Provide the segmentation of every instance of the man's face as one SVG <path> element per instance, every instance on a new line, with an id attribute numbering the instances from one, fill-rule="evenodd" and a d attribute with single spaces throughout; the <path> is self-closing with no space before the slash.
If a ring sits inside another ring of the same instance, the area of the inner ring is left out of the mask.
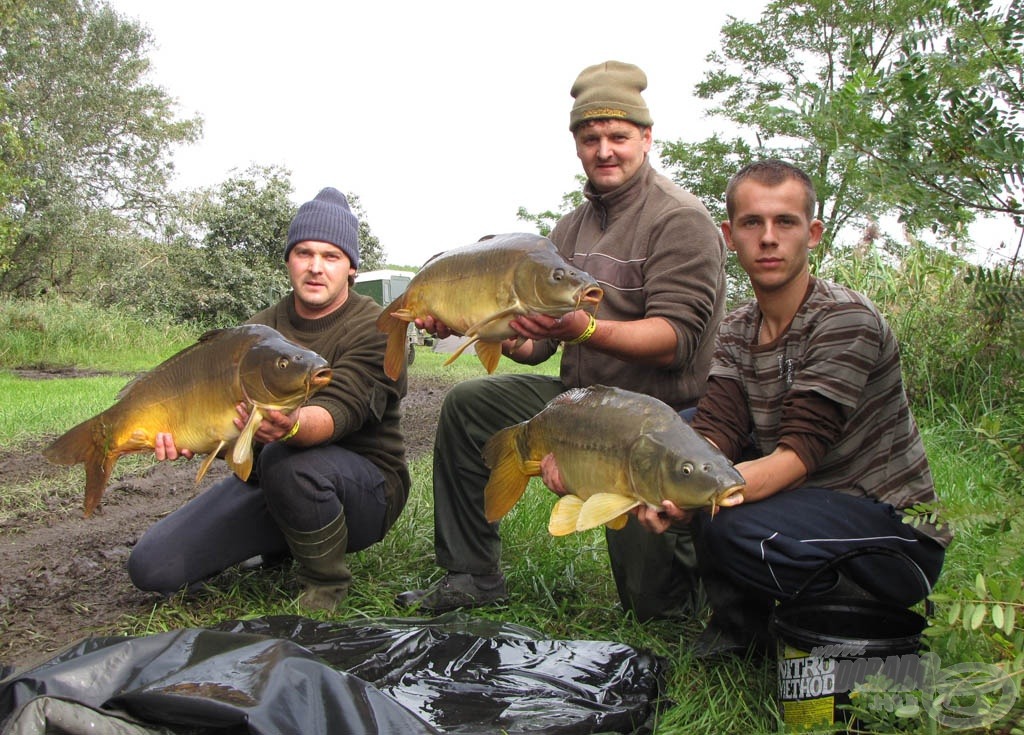
<path id="1" fill-rule="evenodd" d="M 822 221 L 809 219 L 805 211 L 806 195 L 804 187 L 796 180 L 788 179 L 776 186 L 767 186 L 752 180 L 741 182 L 734 192 L 735 209 L 731 220 L 721 224 L 728 248 L 736 253 L 739 262 L 750 278 L 756 293 L 766 293 L 780 290 L 800 278 L 807 270 L 809 250 L 819 243 L 823 230 Z"/>
<path id="2" fill-rule="evenodd" d="M 652 139 L 651 127 L 642 128 L 631 122 L 622 120 L 606 119 L 582 124 L 576 130 L 574 136 L 578 156 L 591 185 L 597 192 L 604 193 L 614 190 L 626 182 L 638 171 L 651 147 Z"/>
<path id="3" fill-rule="evenodd" d="M 347 254 L 333 244 L 316 241 L 303 241 L 296 244 L 289 253 L 287 264 L 290 280 L 296 296 L 296 310 L 303 318 L 318 318 L 326 315 L 343 305 L 348 295 L 348 278 L 356 273 Z"/>

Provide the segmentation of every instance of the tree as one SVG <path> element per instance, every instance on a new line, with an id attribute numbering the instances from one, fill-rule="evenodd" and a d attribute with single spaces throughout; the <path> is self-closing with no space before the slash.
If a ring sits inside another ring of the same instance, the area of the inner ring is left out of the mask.
<path id="1" fill-rule="evenodd" d="M 205 232 L 202 241 L 207 249 L 222 249 L 239 253 L 246 259 L 257 258 L 275 266 L 281 263 L 286 242 L 288 229 L 296 210 L 290 199 L 293 189 L 290 179 L 291 172 L 281 167 L 253 165 L 243 172 L 226 180 L 214 191 L 203 197 L 198 209 L 198 223 Z"/>
<path id="2" fill-rule="evenodd" d="M 662 158 L 678 182 L 711 202 L 721 201 L 724 183 L 737 167 L 755 158 L 782 157 L 804 167 L 815 182 L 820 196 L 817 215 L 826 222 L 828 234 L 817 256 L 823 257 L 844 227 L 870 231 L 872 223 L 887 214 L 897 214 L 911 232 L 926 228 L 955 243 L 966 235 L 964 227 L 979 211 L 1016 211 L 1016 198 L 1007 192 L 1021 187 L 1020 64 L 1021 11 L 1017 4 L 1000 14 L 989 0 L 776 0 L 768 5 L 756 24 L 731 18 L 721 30 L 721 49 L 708 56 L 710 68 L 696 88 L 697 97 L 715 102 L 710 112 L 739 129 L 734 138 L 718 135 L 699 143 L 663 143 Z"/>
<path id="3" fill-rule="evenodd" d="M 1024 128 L 1020 127 L 1024 109 L 1024 71 L 1021 54 L 1024 43 L 1024 4 L 1013 2 L 1003 11 L 990 2 L 925 2 L 916 32 L 903 39 L 898 59 L 885 71 L 864 70 L 848 79 L 838 93 L 833 125 L 837 138 L 864 157 L 874 193 L 886 192 L 902 218 L 913 230 L 931 229 L 957 233 L 979 213 L 1011 214 L 1019 227 L 1024 227 Z"/>
<path id="4" fill-rule="evenodd" d="M 359 221 L 358 237 L 360 262 L 359 270 L 368 271 L 383 268 L 386 261 L 384 252 L 378 238 L 373 235 L 360 199 L 358 195 L 350 193 L 346 193 L 350 208 Z"/>
<path id="5" fill-rule="evenodd" d="M 25 144 L 14 154 L 4 145 L 0 159 L 20 185 L 3 192 L 8 211 L 17 213 L 17 237 L 0 278 L 0 291 L 22 296 L 54 290 L 75 292 L 78 278 L 85 290 L 92 276 L 83 272 L 84 254 L 111 235 L 108 213 L 115 212 L 120 220 L 142 222 L 164 204 L 172 165 L 170 159 L 171 145 L 196 140 L 200 131 L 200 119 L 175 120 L 173 102 L 162 89 L 144 81 L 150 65 L 145 53 L 151 41 L 147 31 L 92 0 L 41 0 L 17 5 L 0 32 L 0 89 L 4 103 L 2 128 Z"/>

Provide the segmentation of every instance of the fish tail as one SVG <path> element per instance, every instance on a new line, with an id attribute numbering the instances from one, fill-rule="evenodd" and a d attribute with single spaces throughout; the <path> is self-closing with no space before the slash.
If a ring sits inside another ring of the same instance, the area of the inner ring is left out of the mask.
<path id="1" fill-rule="evenodd" d="M 526 467 L 521 460 L 518 449 L 518 440 L 521 430 L 521 425 L 516 425 L 502 430 L 493 435 L 486 443 L 483 449 L 484 462 L 492 470 L 484 492 L 484 510 L 487 521 L 492 523 L 501 519 L 518 501 L 525 491 L 531 473 L 539 475 L 539 466 Z"/>
<path id="2" fill-rule="evenodd" d="M 119 455 L 115 452 L 107 452 L 106 448 L 110 442 L 101 414 L 74 427 L 57 439 L 43 451 L 44 458 L 55 464 L 68 465 L 83 463 L 86 471 L 86 490 L 84 502 L 84 517 L 89 518 L 99 504 Z"/>
<path id="3" fill-rule="evenodd" d="M 377 329 L 388 336 L 384 362 L 384 373 L 393 380 L 398 380 L 407 362 L 407 325 L 413 318 L 404 308 L 404 294 L 389 304 L 385 311 L 381 313 L 376 322 Z"/>

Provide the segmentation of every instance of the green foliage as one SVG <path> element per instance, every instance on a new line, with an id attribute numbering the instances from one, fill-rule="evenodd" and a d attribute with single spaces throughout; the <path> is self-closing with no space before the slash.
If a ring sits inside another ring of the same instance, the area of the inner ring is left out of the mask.
<path id="1" fill-rule="evenodd" d="M 0 368 L 74 368 L 126 374 L 150 368 L 191 343 L 198 337 L 198 332 L 171 320 L 158 320 L 137 318 L 123 312 L 101 309 L 92 304 L 56 298 L 26 300 L 0 297 Z"/>
<path id="2" fill-rule="evenodd" d="M 1004 718 L 1020 722 L 1024 704 L 1014 701 L 1024 682 L 1024 559 L 1020 553 L 1024 543 L 1024 428 L 1024 410 L 1018 405 L 996 417 L 985 417 L 976 428 L 977 436 L 997 465 L 979 478 L 972 497 L 958 511 L 950 514 L 958 529 L 956 543 L 987 549 L 985 553 L 976 554 L 972 565 L 948 565 L 944 574 L 952 579 L 930 597 L 940 611 L 926 631 L 933 648 L 948 660 L 984 661 L 984 679 L 970 682 L 966 693 L 978 697 L 973 706 L 987 706 L 991 711 L 983 713 L 983 724 L 990 724 Z M 1014 706 L 1018 714 L 1006 716 Z"/>
<path id="3" fill-rule="evenodd" d="M 889 213 L 896 214 L 913 234 L 928 229 L 955 243 L 966 237 L 965 226 L 980 212 L 1020 213 L 1024 135 L 1019 126 L 1024 101 L 1020 76 L 1024 20 L 1018 2 L 1005 11 L 990 1 L 853 0 L 769 2 L 756 24 L 732 18 L 721 30 L 720 49 L 708 55 L 709 69 L 696 88 L 697 97 L 714 102 L 710 112 L 741 128 L 742 135 L 728 142 L 716 136 L 697 144 L 664 144 L 662 158 L 678 182 L 715 203 L 735 169 L 755 158 L 780 157 L 803 167 L 814 181 L 820 197 L 818 217 L 826 223 L 826 236 L 814 257 L 823 260 L 844 228 L 864 229 Z"/>
<path id="4" fill-rule="evenodd" d="M 287 293 L 290 287 L 284 263 L 280 256 L 273 264 L 262 258 L 248 259 L 242 251 L 196 247 L 186 243 L 157 244 L 147 241 L 125 249 L 113 245 L 100 251 L 112 265 L 108 275 L 98 287 L 92 299 L 98 303 L 117 306 L 141 317 L 156 315 L 172 322 L 192 323 L 201 327 L 227 327 L 243 322 Z M 138 264 L 129 268 L 123 266 L 122 253 Z"/>
<path id="5" fill-rule="evenodd" d="M 846 79 L 830 110 L 837 141 L 861 154 L 875 195 L 889 199 L 912 230 L 941 230 L 957 238 L 978 211 L 1014 214 L 1019 225 L 1024 223 L 1021 196 L 1024 185 L 1024 132 L 1019 123 L 1024 107 L 1024 88 L 1021 83 L 1024 13 L 1019 3 L 933 0 L 919 4 L 918 15 L 900 39 L 899 52 L 886 67 L 863 69 Z"/>
<path id="6" fill-rule="evenodd" d="M 258 259 L 274 265 L 281 265 L 289 224 L 296 210 L 290 199 L 292 192 L 290 172 L 280 167 L 252 165 L 246 170 L 227 179 L 216 188 L 199 197 L 196 224 L 206 231 L 201 242 L 206 249 L 232 251 L 249 261 Z"/>
<path id="7" fill-rule="evenodd" d="M 44 0 L 17 5 L 1 34 L 0 88 L 4 93 L 3 124 L 7 137 L 15 136 L 22 144 L 10 158 L 5 147 L 1 156 L 9 174 L 2 195 L 7 214 L 16 213 L 17 241 L 5 251 L 6 260 L 0 274 L 0 292 L 19 295 L 74 291 L 88 259 L 81 256 L 109 235 L 109 212 L 129 220 L 141 221 L 162 202 L 172 167 L 169 161 L 171 145 L 195 140 L 200 128 L 198 119 L 175 120 L 172 101 L 163 90 L 144 81 L 150 65 L 143 53 L 151 41 L 146 31 L 134 23 L 123 20 L 109 7 L 86 0 Z"/>
<path id="8" fill-rule="evenodd" d="M 1013 303 L 1023 286 L 1021 276 L 1010 268 L 980 269 L 954 254 L 915 240 L 891 256 L 864 242 L 852 249 L 837 251 L 819 270 L 819 274 L 845 284 L 869 296 L 883 313 L 899 340 L 905 385 L 915 411 L 927 410 L 942 416 L 952 411 L 971 424 L 978 421 L 993 408 L 1017 403 L 1024 388 L 1024 362 L 1019 345 L 1024 344 L 1024 311 Z M 992 298 L 1004 305 L 1001 311 L 992 310 Z"/>
<path id="9" fill-rule="evenodd" d="M 352 211 L 358 219 L 359 223 L 358 237 L 360 261 L 359 271 L 367 271 L 384 268 L 386 260 L 384 252 L 377 237 L 373 235 L 364 208 L 358 195 L 350 193 L 345 194 Z"/>

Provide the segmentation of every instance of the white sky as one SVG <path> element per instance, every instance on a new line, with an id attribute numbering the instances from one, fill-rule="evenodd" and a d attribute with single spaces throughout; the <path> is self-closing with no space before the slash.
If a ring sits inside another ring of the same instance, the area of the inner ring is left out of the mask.
<path id="1" fill-rule="evenodd" d="M 649 86 L 644 95 L 653 116 L 655 139 L 698 141 L 715 132 L 712 122 L 704 118 L 705 103 L 691 96 L 728 15 L 756 22 L 766 0 L 717 0 L 711 4 L 630 2 L 626 0 L 506 0 L 373 1 L 300 0 L 284 3 L 261 0 L 107 0 L 121 14 L 141 22 L 153 35 L 153 80 L 179 102 L 179 118 L 198 114 L 205 120 L 202 141 L 175 152 L 178 188 L 212 187 L 253 164 L 283 166 L 291 171 L 295 205 L 310 199 L 325 185 L 358 195 L 373 233 L 380 239 L 388 263 L 417 266 L 439 251 L 476 241 L 483 235 L 534 229 L 515 217 L 520 205 L 533 213 L 557 207 L 581 170 L 568 129 L 571 83 L 585 66 L 610 59 L 636 63 L 647 73 Z M 992 237 L 1013 238 L 1013 229 L 1006 224 Z"/>

